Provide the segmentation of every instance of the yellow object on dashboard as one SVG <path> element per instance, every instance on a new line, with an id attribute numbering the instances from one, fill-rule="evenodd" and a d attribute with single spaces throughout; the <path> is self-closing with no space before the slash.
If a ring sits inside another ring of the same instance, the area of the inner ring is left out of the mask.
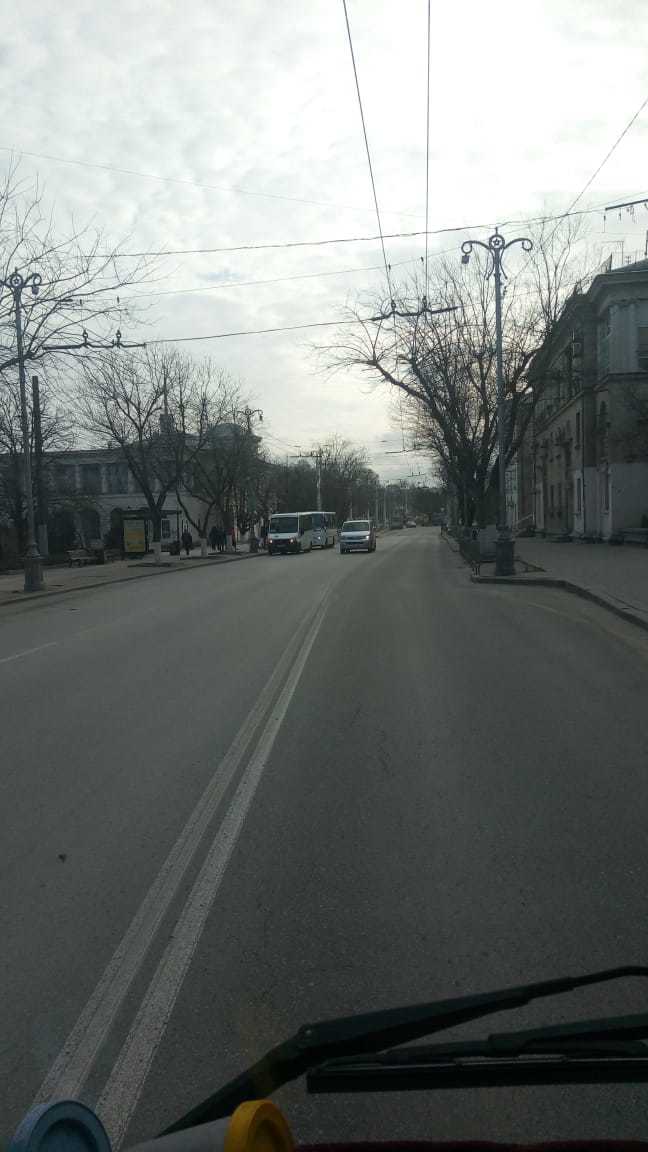
<path id="1" fill-rule="evenodd" d="M 294 1142 L 288 1125 L 281 1111 L 270 1100 L 246 1101 L 240 1105 L 230 1117 L 225 1137 L 224 1152 L 294 1152 Z"/>

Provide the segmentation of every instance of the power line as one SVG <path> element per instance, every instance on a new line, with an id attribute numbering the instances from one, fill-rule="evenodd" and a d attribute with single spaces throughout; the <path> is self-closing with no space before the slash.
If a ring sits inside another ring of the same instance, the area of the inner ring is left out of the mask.
<path id="1" fill-rule="evenodd" d="M 113 256 L 125 258 L 185 255 L 218 254 L 281 249 L 296 249 L 381 240 L 381 235 L 364 235 L 329 239 L 240 245 L 220 247 L 207 247 L 149 250 L 126 252 L 87 254 L 87 258 L 107 260 Z M 414 238 L 424 235 L 421 231 L 386 234 L 385 238 Z M 462 227 L 461 228 L 439 229 L 439 233 L 447 231 L 455 232 L 471 229 Z M 472 225 L 473 229 L 488 227 L 489 225 Z"/>
<path id="2" fill-rule="evenodd" d="M 244 330 L 197 336 L 189 336 L 158 338 L 146 341 L 146 346 L 171 343 L 180 343 L 222 339 L 234 337 L 267 334 L 277 333 L 332 326 L 336 326 L 364 323 L 360 318 L 313 322 L 287 326 L 280 326 L 254 330 Z"/>
<path id="3" fill-rule="evenodd" d="M 628 122 L 592 175 L 582 189 L 569 206 L 566 214 L 569 214 L 593 182 L 612 155 L 620 143 L 644 109 L 648 104 L 648 95 Z"/>
<path id="4" fill-rule="evenodd" d="M 162 183 L 191 186 L 206 190 L 242 195 L 257 198 L 263 198 L 326 208 L 344 209 L 350 211 L 368 213 L 371 209 L 339 203 L 321 201 L 275 193 L 261 192 L 237 186 L 223 186 L 200 181 L 187 177 L 183 178 L 167 176 L 125 168 L 109 164 L 34 152 L 0 145 L 0 150 L 21 156 L 67 165 L 77 166 L 120 174 L 143 179 L 148 179 Z M 415 215 L 411 213 L 388 210 L 388 214 L 414 219 Z"/>
<path id="5" fill-rule="evenodd" d="M 594 181 L 643 110 L 648 104 L 648 97 L 646 97 L 640 106 L 625 126 L 603 159 L 577 195 L 570 203 L 565 213 L 555 218 L 557 222 L 551 233 L 547 242 L 549 244 L 557 232 L 560 221 L 573 215 L 585 215 L 589 210 L 584 210 L 579 213 L 572 213 L 575 206 Z M 533 260 L 529 257 L 518 276 L 522 276 Z"/>
<path id="6" fill-rule="evenodd" d="M 292 281 L 349 274 L 370 271 L 382 271 L 383 265 L 375 265 L 299 274 L 275 278 L 244 281 L 224 281 L 217 284 L 193 288 L 164 290 L 147 292 L 140 292 L 128 297 L 121 297 L 122 301 L 134 300 L 145 298 L 185 294 L 198 294 L 230 288 L 236 288 L 250 286 L 271 285 Z M 414 257 L 391 266 L 396 268 L 419 262 L 419 258 Z M 446 250 L 446 252 L 454 251 L 454 248 Z"/>
<path id="7" fill-rule="evenodd" d="M 431 0 L 428 0 L 427 13 L 427 95 L 426 118 L 426 165 L 425 198 L 425 295 L 427 300 L 428 292 L 428 276 L 429 222 L 429 162 L 430 140 L 430 59 L 431 37 Z"/>
<path id="8" fill-rule="evenodd" d="M 116 258 L 128 258 L 220 254 L 240 252 L 307 248 L 395 239 L 415 239 L 426 235 L 425 229 L 415 231 L 399 232 L 313 240 L 254 244 L 214 247 L 152 249 L 132 252 L 119 252 L 87 253 L 85 258 L 106 260 Z M 539 224 L 562 220 L 571 216 L 582 216 L 597 213 L 604 210 L 605 204 L 600 204 L 589 208 L 555 214 L 524 218 L 517 217 L 498 221 L 500 227 L 505 227 L 510 225 Z M 447 226 L 428 230 L 427 235 L 432 236 L 482 230 L 494 227 L 492 220 L 468 225 Z"/>
<path id="9" fill-rule="evenodd" d="M 380 237 L 390 299 L 392 295 L 389 266 L 387 260 L 375 182 L 372 163 L 361 96 L 358 76 L 347 7 L 347 0 L 342 0 L 354 75 L 358 102 L 369 170 Z"/>

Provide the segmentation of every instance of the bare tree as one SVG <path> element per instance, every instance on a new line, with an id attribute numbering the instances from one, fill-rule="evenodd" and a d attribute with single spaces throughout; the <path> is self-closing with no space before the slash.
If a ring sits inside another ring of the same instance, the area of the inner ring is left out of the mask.
<path id="1" fill-rule="evenodd" d="M 406 417 L 417 441 L 429 449 L 443 478 L 459 492 L 466 516 L 485 517 L 487 496 L 497 485 L 497 402 L 494 300 L 494 284 L 479 256 L 465 271 L 458 260 L 435 263 L 426 291 L 435 308 L 453 309 L 437 316 L 418 307 L 427 287 L 416 277 L 394 294 L 395 313 L 383 299 L 366 300 L 348 312 L 358 324 L 340 330 L 340 344 L 320 350 L 327 366 L 339 369 L 362 367 L 374 380 L 388 384 L 405 398 Z M 578 230 L 569 220 L 559 229 L 539 231 L 530 265 L 531 288 L 517 287 L 513 276 L 505 287 L 503 313 L 504 376 L 507 414 L 505 437 L 507 464 L 517 451 L 539 396 L 530 394 L 526 381 L 527 368 L 556 321 L 572 285 L 575 268 L 574 245 Z"/>
<path id="2" fill-rule="evenodd" d="M 257 439 L 248 427 L 239 423 L 240 399 L 238 390 L 223 372 L 219 376 L 219 388 L 211 402 L 209 425 L 201 451 L 195 455 L 186 485 L 177 489 L 178 500 L 188 520 L 197 531 L 202 544 L 205 549 L 207 526 L 212 515 L 216 510 L 227 535 L 231 536 L 234 525 L 234 505 L 248 521 L 249 517 L 247 505 L 261 474 L 261 463 L 258 458 Z M 197 504 L 190 504 L 186 495 L 193 497 Z"/>
<path id="3" fill-rule="evenodd" d="M 210 398 L 206 373 L 189 358 L 164 348 L 146 350 L 140 354 L 116 351 L 98 363 L 86 365 L 78 397 L 78 409 L 82 428 L 99 442 L 109 442 L 119 447 L 130 470 L 145 498 L 153 525 L 153 542 L 156 561 L 160 561 L 162 513 L 167 495 L 181 486 L 205 444 L 209 425 Z"/>
<path id="4" fill-rule="evenodd" d="M 22 316 L 24 355 L 26 364 L 48 365 L 65 358 L 69 360 L 86 359 L 90 350 L 117 341 L 116 330 L 133 319 L 135 298 L 123 298 L 123 290 L 152 277 L 154 264 L 145 258 L 124 256 L 95 228 L 76 230 L 73 224 L 67 236 L 56 235 L 52 216 L 45 215 L 43 196 L 39 186 L 19 179 L 17 164 L 11 163 L 0 186 L 0 270 L 4 281 L 17 269 L 25 276 L 35 273 L 41 278 L 37 295 L 27 289 L 22 295 Z M 18 365 L 14 304 L 10 291 L 1 291 L 0 296 L 0 375 L 4 380 Z"/>
<path id="5" fill-rule="evenodd" d="M 16 381 L 0 383 L 0 509 L 16 528 L 20 550 L 26 546 L 26 517 L 23 460 L 23 446 L 19 387 Z M 35 424 L 31 398 L 28 412 L 32 454 L 35 460 L 35 496 L 39 503 L 43 523 L 47 518 L 47 505 L 51 499 L 61 503 L 60 496 L 53 490 L 50 464 L 53 454 L 72 448 L 74 441 L 74 430 L 70 414 L 55 401 L 53 384 L 45 378 L 40 381 L 40 445 L 35 443 Z"/>

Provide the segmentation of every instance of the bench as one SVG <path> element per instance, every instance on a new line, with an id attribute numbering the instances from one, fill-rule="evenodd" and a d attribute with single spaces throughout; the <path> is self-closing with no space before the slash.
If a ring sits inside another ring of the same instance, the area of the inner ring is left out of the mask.
<path id="1" fill-rule="evenodd" d="M 619 533 L 623 543 L 638 544 L 645 546 L 648 546 L 648 529 L 632 529 L 628 530 L 621 530 Z"/>
<path id="2" fill-rule="evenodd" d="M 67 552 L 70 567 L 77 563 L 80 566 L 92 563 L 97 563 L 97 556 L 83 548 L 81 549 L 74 549 Z"/>

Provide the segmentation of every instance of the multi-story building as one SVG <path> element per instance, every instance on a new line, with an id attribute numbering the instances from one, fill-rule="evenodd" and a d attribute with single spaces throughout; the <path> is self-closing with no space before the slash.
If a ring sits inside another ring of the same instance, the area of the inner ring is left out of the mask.
<path id="1" fill-rule="evenodd" d="M 595 277 L 586 292 L 575 292 L 566 303 L 553 332 L 530 366 L 528 381 L 536 397 L 535 412 L 516 464 L 526 460 L 526 475 L 533 477 L 523 490 L 517 484 L 516 511 L 518 522 L 532 520 L 537 530 L 553 534 L 608 539 L 622 531 L 641 527 L 643 517 L 648 518 L 648 436 L 643 434 L 643 408 L 648 418 L 648 259 L 614 269 L 609 265 Z"/>
<path id="2" fill-rule="evenodd" d="M 58 554 L 78 543 L 88 546 L 95 541 L 107 541 L 115 547 L 121 547 L 123 519 L 136 517 L 144 521 L 150 521 L 150 512 L 145 498 L 120 449 L 116 447 L 77 449 L 43 454 L 41 465 L 47 497 L 47 536 L 42 535 L 39 542 L 42 549 Z M 181 487 L 178 495 L 174 489 L 167 493 L 162 510 L 161 535 L 163 548 L 180 539 L 184 527 L 196 534 L 191 522 L 202 522 L 205 510 L 202 501 L 191 494 L 186 487 Z M 222 424 L 212 430 L 212 437 L 226 440 L 240 431 L 238 425 Z M 246 432 L 256 452 L 260 441 L 258 437 Z M 219 512 L 214 508 L 208 524 L 219 522 Z M 0 458 L 0 468 L 8 466 L 7 458 Z M 232 507 L 231 511 L 235 518 L 239 509 Z M 155 484 L 158 493 L 162 486 Z"/>

